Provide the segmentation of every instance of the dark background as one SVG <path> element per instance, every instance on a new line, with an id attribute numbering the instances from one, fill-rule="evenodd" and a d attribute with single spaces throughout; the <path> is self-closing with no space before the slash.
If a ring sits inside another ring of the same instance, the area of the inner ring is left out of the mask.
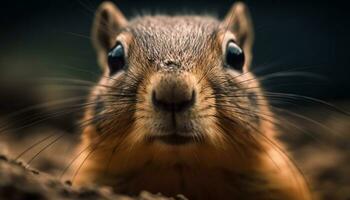
<path id="1" fill-rule="evenodd" d="M 253 71 L 260 77 L 278 72 L 289 72 L 298 71 L 308 76 L 301 77 L 281 76 L 263 82 L 267 91 L 289 93 L 310 96 L 340 106 L 342 112 L 337 111 L 322 103 L 314 107 L 315 101 L 306 101 L 302 97 L 294 104 L 290 104 L 291 99 L 281 99 L 282 106 L 293 113 L 301 113 L 300 117 L 282 112 L 276 113 L 276 118 L 282 122 L 283 141 L 286 141 L 305 174 L 315 180 L 315 190 L 322 194 L 323 199 L 344 199 L 349 197 L 350 170 L 350 130 L 349 115 L 342 114 L 345 108 L 350 112 L 350 68 L 349 63 L 350 29 L 348 4 L 335 1 L 324 1 L 253 0 L 245 2 L 250 9 L 255 27 L 256 37 L 254 51 Z M 0 7 L 0 143 L 9 135 L 2 132 L 14 133 L 15 138 L 10 138 L 8 143 L 12 150 L 19 152 L 36 142 L 35 135 L 48 134 L 52 132 L 79 133 L 79 126 L 77 122 L 82 112 L 77 112 L 69 106 L 75 106 L 77 102 L 65 104 L 45 105 L 44 102 L 53 102 L 73 97 L 85 97 L 90 88 L 72 88 L 71 82 L 57 79 L 62 78 L 96 81 L 101 73 L 96 63 L 95 53 L 92 48 L 89 36 L 94 12 L 101 1 L 85 0 L 76 1 L 62 0 L 44 0 L 24 1 L 2 1 Z M 170 1 L 162 0 L 142 1 L 118 0 L 117 5 L 129 18 L 140 13 L 210 13 L 222 18 L 230 8 L 234 1 L 217 0 L 213 1 L 188 1 L 182 0 Z M 64 159 L 51 155 L 68 155 L 54 151 L 45 151 L 48 159 L 60 160 L 60 163 L 51 166 L 63 166 Z M 70 153 L 67 144 L 72 142 L 72 136 L 66 142 L 56 146 Z M 46 162 L 37 163 L 36 168 L 51 172 Z M 41 105 L 32 109 L 22 110 L 34 105 Z M 306 73 L 320 76 L 323 78 L 316 78 Z M 40 159 L 45 161 L 45 157 L 41 154 Z M 30 137 L 20 137 L 25 135 Z"/>
<path id="2" fill-rule="evenodd" d="M 95 81 L 100 73 L 91 44 L 89 37 L 93 13 L 101 1 L 84 0 L 78 1 L 59 0 L 61 1 L 46 0 L 26 1 L 6 1 L 1 4 L 0 13 L 0 113 L 7 114 L 39 102 L 49 101 L 76 95 L 82 91 L 76 91 L 60 89 L 59 84 L 54 87 L 43 79 L 49 79 L 65 77 Z M 287 70 L 307 72 L 321 75 L 323 79 L 308 77 L 282 77 L 269 80 L 264 84 L 268 90 L 305 95 L 322 99 L 330 102 L 347 100 L 350 96 L 350 68 L 348 64 L 349 34 L 350 36 L 349 20 L 345 3 L 321 1 L 316 2 L 306 1 L 257 1 L 245 1 L 250 9 L 255 27 L 256 35 L 253 70 L 262 76 L 268 74 Z M 183 0 L 171 1 L 158 0 L 146 1 L 136 1 L 120 0 L 116 3 L 126 16 L 131 17 L 139 13 L 168 13 L 172 14 L 188 12 L 193 13 L 210 13 L 222 18 L 226 13 L 234 1 L 217 0 L 213 1 L 187 1 Z M 88 72 L 98 73 L 96 75 Z"/>

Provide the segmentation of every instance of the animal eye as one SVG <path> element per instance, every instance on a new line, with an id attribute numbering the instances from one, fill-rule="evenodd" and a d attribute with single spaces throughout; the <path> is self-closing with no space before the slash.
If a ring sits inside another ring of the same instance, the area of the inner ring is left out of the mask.
<path id="1" fill-rule="evenodd" d="M 125 61 L 125 56 L 124 49 L 121 43 L 117 43 L 116 46 L 111 49 L 108 54 L 108 64 L 110 72 L 110 75 L 112 75 L 121 70 L 125 67 L 126 62 Z"/>
<path id="2" fill-rule="evenodd" d="M 233 69 L 240 71 L 242 71 L 245 60 L 245 58 L 243 50 L 236 44 L 232 41 L 229 41 L 227 44 L 226 50 L 225 61 L 226 66 Z"/>

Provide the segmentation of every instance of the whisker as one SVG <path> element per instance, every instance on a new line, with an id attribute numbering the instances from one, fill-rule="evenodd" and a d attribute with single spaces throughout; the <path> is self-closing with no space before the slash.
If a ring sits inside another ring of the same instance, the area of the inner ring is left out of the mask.
<path id="1" fill-rule="evenodd" d="M 25 168 L 28 168 L 33 160 L 38 157 L 41 153 L 50 147 L 62 138 L 64 138 L 62 137 L 66 134 L 62 133 L 64 134 L 61 134 L 58 136 L 52 141 L 46 145 L 39 151 L 27 162 L 27 167 Z"/>
<path id="2" fill-rule="evenodd" d="M 350 116 L 350 114 L 349 112 L 342 109 L 332 104 L 327 102 L 320 99 L 315 98 L 307 96 L 295 94 L 289 93 L 271 92 L 264 92 L 263 96 L 264 95 L 268 97 L 284 97 L 288 98 L 297 99 L 299 98 L 305 100 L 316 103 L 318 103 L 321 105 L 327 106 L 328 108 L 333 109 L 333 110 L 343 114 L 347 116 Z"/>
<path id="3" fill-rule="evenodd" d="M 248 125 L 248 126 L 252 126 L 258 134 L 260 136 L 274 148 L 284 159 L 287 163 L 287 165 L 293 169 L 293 174 L 294 179 L 299 186 L 299 192 L 300 192 L 302 196 L 304 196 L 302 188 L 303 188 L 302 185 L 297 178 L 296 174 L 298 173 L 300 174 L 303 181 L 306 185 L 309 191 L 310 189 L 310 185 L 305 175 L 302 170 L 298 167 L 297 163 L 292 159 L 285 150 L 273 141 L 263 134 L 260 130 L 250 123 L 246 121 Z"/>
<path id="4" fill-rule="evenodd" d="M 248 121 L 247 120 L 237 119 L 241 121 L 245 124 L 245 125 L 253 129 L 258 135 L 259 136 L 267 142 L 280 154 L 287 164 L 291 169 L 295 169 L 293 171 L 294 176 L 291 177 L 292 179 L 294 177 L 295 181 L 299 184 L 300 192 L 302 192 L 302 189 L 301 184 L 298 180 L 295 175 L 296 172 L 299 172 L 307 185 L 309 187 L 308 183 L 305 176 L 301 170 L 297 165 L 293 159 L 278 145 L 266 136 L 255 126 Z M 227 120 L 231 121 L 231 119 L 227 117 L 225 117 L 225 119 L 227 118 Z M 275 164 L 276 166 L 277 164 L 276 162 L 272 160 Z M 273 159 L 271 158 L 273 157 L 269 156 L 270 159 Z"/>
<path id="5" fill-rule="evenodd" d="M 302 95 L 294 94 L 290 93 L 270 92 L 269 92 L 266 91 L 261 94 L 255 94 L 256 96 L 272 98 L 276 98 L 296 100 L 303 100 L 307 102 L 317 103 L 321 105 L 325 106 L 330 109 L 336 112 L 341 113 L 347 116 L 350 116 L 350 112 L 349 112 L 338 107 L 332 104 L 327 102 L 320 99 L 315 98 Z M 238 94 L 237 93 L 233 95 L 222 94 L 221 97 L 247 97 L 246 93 Z M 215 94 L 214 96 L 210 96 L 207 98 L 215 98 L 220 97 L 220 94 Z"/>
<path id="6" fill-rule="evenodd" d="M 28 107 L 15 112 L 8 115 L 5 117 L 11 118 L 16 117 L 27 112 L 38 109 L 43 108 L 49 107 L 50 106 L 54 106 L 58 105 L 72 102 L 77 101 L 83 100 L 87 97 L 83 96 L 85 97 L 76 97 L 60 100 L 59 100 L 48 102 L 43 103 Z M 5 125 L 5 128 L 2 128 L 0 131 L 0 132 L 4 131 L 7 127 Z"/>
<path id="7" fill-rule="evenodd" d="M 283 120 L 285 121 L 279 120 L 274 120 L 276 116 L 267 114 L 265 113 L 254 111 L 250 109 L 240 107 L 236 107 L 231 105 L 227 105 L 217 104 L 219 105 L 215 105 L 215 106 L 225 110 L 225 107 L 233 108 L 235 110 L 227 110 L 226 108 L 226 111 L 232 111 L 238 114 L 245 115 L 252 117 L 254 117 L 258 116 L 259 118 L 260 119 L 268 122 L 278 127 L 282 130 L 284 129 L 286 124 L 295 128 L 299 131 L 306 134 L 313 139 L 319 143 L 325 146 L 327 146 L 327 145 L 312 134 L 311 134 L 302 128 L 300 126 L 293 123 L 288 120 Z M 281 117 L 283 116 L 278 116 Z M 283 125 L 282 123 L 283 121 Z"/>
<path id="8" fill-rule="evenodd" d="M 67 34 L 79 37 L 80 38 L 91 40 L 91 36 L 90 38 L 89 36 L 77 33 L 66 31 L 60 31 L 62 32 L 66 34 Z"/>
<path id="9" fill-rule="evenodd" d="M 274 78 L 291 77 L 298 77 L 311 78 L 315 80 L 320 80 L 324 81 L 329 80 L 324 77 L 324 76 L 317 74 L 308 72 L 296 71 L 290 71 L 292 72 L 284 71 L 280 71 L 282 72 L 277 72 L 268 74 L 260 77 L 256 76 L 236 82 L 235 84 L 240 85 L 244 87 L 245 86 L 241 84 L 244 83 L 248 83 L 256 81 L 261 82 L 270 80 Z M 233 76 L 233 80 L 237 79 L 241 76 L 248 74 L 248 72 L 241 74 L 234 77 Z M 228 83 L 228 82 L 232 80 L 226 80 L 219 82 L 222 84 Z"/>
<path id="10" fill-rule="evenodd" d="M 42 143 L 56 135 L 57 134 L 52 134 L 48 136 L 47 136 L 31 145 L 25 150 L 20 153 L 20 154 L 15 157 L 16 162 L 19 159 L 25 154 L 38 145 Z"/>

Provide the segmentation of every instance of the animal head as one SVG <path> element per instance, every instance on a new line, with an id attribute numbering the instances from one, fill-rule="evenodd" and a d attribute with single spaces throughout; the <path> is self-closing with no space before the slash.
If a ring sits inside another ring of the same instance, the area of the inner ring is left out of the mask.
<path id="1" fill-rule="evenodd" d="M 261 95 L 260 87 L 254 76 L 249 71 L 252 57 L 253 31 L 251 19 L 247 7 L 242 3 L 235 3 L 231 9 L 222 21 L 210 16 L 167 16 L 161 15 L 137 17 L 128 21 L 116 6 L 108 2 L 102 4 L 97 11 L 92 31 L 93 43 L 97 53 L 99 63 L 103 71 L 103 76 L 91 95 L 91 100 L 95 106 L 89 110 L 87 115 L 95 117 L 96 123 L 97 135 L 106 134 L 120 139 L 118 141 L 130 146 L 144 145 L 166 149 L 174 149 L 189 148 L 201 146 L 223 147 L 231 145 L 235 141 L 239 143 L 252 143 L 249 133 L 261 129 L 262 123 L 260 112 L 267 109 L 265 102 Z"/>

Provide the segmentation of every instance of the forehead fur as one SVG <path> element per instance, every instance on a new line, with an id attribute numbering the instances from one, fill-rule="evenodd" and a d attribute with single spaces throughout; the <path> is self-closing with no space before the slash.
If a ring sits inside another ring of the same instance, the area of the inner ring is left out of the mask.
<path id="1" fill-rule="evenodd" d="M 187 58 L 190 56 L 197 56 L 208 50 L 216 36 L 220 23 L 217 19 L 207 16 L 146 16 L 133 19 L 127 29 L 132 33 L 134 41 L 138 48 L 142 48 L 143 53 L 145 53 L 145 56 L 152 60 L 163 60 L 167 59 L 176 60 L 180 59 L 182 60 Z"/>

